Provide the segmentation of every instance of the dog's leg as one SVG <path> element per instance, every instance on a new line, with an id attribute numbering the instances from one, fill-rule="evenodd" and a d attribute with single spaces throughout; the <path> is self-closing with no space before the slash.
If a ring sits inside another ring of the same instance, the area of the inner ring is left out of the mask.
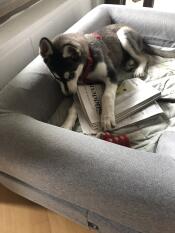
<path id="1" fill-rule="evenodd" d="M 62 126 L 61 127 L 71 130 L 72 130 L 72 129 L 75 125 L 75 123 L 77 119 L 77 112 L 74 104 L 74 102 L 70 108 L 69 108 L 67 117 Z"/>
<path id="2" fill-rule="evenodd" d="M 128 72 L 132 72 L 131 71 L 136 68 L 136 64 L 135 60 L 133 60 L 132 58 L 130 59 L 126 62 L 124 69 Z"/>
<path id="3" fill-rule="evenodd" d="M 131 57 L 135 59 L 138 64 L 138 66 L 135 71 L 134 75 L 135 77 L 144 78 L 146 66 L 147 66 L 148 60 L 147 56 L 142 51 L 142 43 L 143 45 L 142 39 L 137 32 L 128 27 L 121 27 L 117 32 L 118 39 L 119 39 L 124 50 L 125 50 L 129 53 Z"/>
<path id="4" fill-rule="evenodd" d="M 106 81 L 105 85 L 105 89 L 102 98 L 102 106 L 101 121 L 101 125 L 104 130 L 108 130 L 114 127 L 115 125 L 115 99 L 117 88 L 118 87 L 117 84 L 111 82 L 109 78 L 107 78 Z"/>

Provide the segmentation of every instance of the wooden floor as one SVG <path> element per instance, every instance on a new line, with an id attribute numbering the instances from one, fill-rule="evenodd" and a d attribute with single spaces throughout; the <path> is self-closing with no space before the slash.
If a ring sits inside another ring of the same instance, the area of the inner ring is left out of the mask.
<path id="1" fill-rule="evenodd" d="M 94 231 L 90 231 L 86 229 L 81 226 L 74 223 L 61 216 L 54 213 L 44 208 L 25 199 L 11 192 L 2 186 L 0 184 L 0 233 L 95 233 Z"/>

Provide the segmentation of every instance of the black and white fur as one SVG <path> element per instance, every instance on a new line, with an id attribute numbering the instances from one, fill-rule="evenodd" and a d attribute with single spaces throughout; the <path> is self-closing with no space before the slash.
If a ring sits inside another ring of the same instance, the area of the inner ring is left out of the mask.
<path id="1" fill-rule="evenodd" d="M 87 77 L 87 79 L 93 82 L 99 81 L 105 83 L 105 89 L 102 98 L 101 124 L 103 129 L 106 130 L 110 129 L 115 126 L 115 119 L 114 110 L 115 97 L 118 86 L 118 74 L 124 62 L 129 61 L 128 64 L 133 64 L 132 62 L 128 60 L 128 57 L 133 58 L 137 64 L 134 75 L 143 79 L 148 60 L 146 55 L 144 52 L 144 43 L 139 34 L 130 27 L 113 24 L 106 27 L 96 32 L 103 38 L 100 41 L 93 36 L 93 34 L 82 34 L 76 33 L 66 34 L 62 34 L 56 37 L 52 42 L 46 38 L 42 38 L 40 41 L 40 53 L 44 60 L 44 61 L 61 87 L 63 94 L 67 95 L 76 93 L 80 77 L 83 73 L 90 52 L 93 59 L 93 65 Z M 69 110 L 67 118 L 62 126 L 65 128 L 72 129 L 77 118 L 76 108 L 73 104 Z"/>

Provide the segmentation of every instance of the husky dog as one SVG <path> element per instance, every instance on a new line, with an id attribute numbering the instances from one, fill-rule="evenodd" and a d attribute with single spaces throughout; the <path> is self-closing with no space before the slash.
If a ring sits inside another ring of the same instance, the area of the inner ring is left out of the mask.
<path id="1" fill-rule="evenodd" d="M 40 53 L 44 61 L 53 75 L 55 79 L 60 85 L 62 91 L 64 95 L 75 94 L 77 91 L 77 84 L 101 82 L 105 84 L 105 88 L 101 102 L 102 106 L 101 119 L 101 125 L 104 130 L 108 130 L 115 126 L 115 114 L 114 116 L 115 98 L 118 85 L 118 74 L 123 63 L 130 57 L 136 62 L 137 66 L 133 76 L 142 78 L 144 77 L 145 71 L 147 65 L 148 59 L 144 51 L 144 43 L 140 35 L 136 31 L 129 27 L 116 24 L 113 24 L 105 27 L 93 33 L 88 34 L 74 33 L 70 33 L 58 35 L 52 42 L 47 38 L 42 38 L 40 41 Z M 67 118 L 62 126 L 71 130 L 74 125 L 77 117 L 74 103 L 69 110 Z M 133 62 L 129 61 L 127 64 L 132 66 Z"/>

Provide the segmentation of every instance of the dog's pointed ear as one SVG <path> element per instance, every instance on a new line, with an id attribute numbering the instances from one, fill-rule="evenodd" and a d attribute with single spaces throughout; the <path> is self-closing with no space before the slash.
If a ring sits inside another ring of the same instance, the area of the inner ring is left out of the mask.
<path id="1" fill-rule="evenodd" d="M 77 45 L 71 44 L 65 44 L 63 48 L 63 57 L 65 58 L 69 57 L 73 59 L 74 60 L 76 60 L 80 57 L 81 53 L 80 47 L 77 43 Z"/>
<path id="2" fill-rule="evenodd" d="M 51 41 L 47 38 L 45 38 L 45 37 L 41 39 L 39 45 L 39 52 L 43 58 L 49 57 L 48 56 L 53 54 L 53 45 Z"/>

